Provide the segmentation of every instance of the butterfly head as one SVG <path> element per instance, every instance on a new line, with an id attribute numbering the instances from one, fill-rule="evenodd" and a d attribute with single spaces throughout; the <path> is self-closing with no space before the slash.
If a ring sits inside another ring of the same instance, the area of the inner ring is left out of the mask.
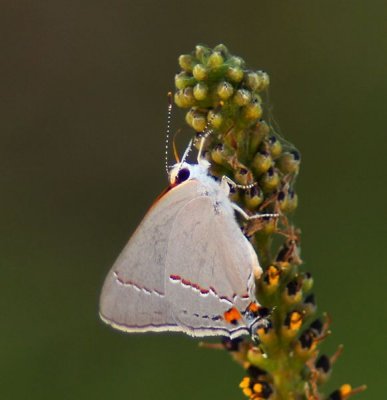
<path id="1" fill-rule="evenodd" d="M 185 181 L 192 179 L 196 179 L 201 180 L 208 177 L 208 170 L 210 165 L 208 161 L 203 159 L 197 164 L 190 164 L 186 162 L 182 162 L 174 165 L 169 173 L 169 180 L 171 185 L 175 186 L 180 184 Z"/>

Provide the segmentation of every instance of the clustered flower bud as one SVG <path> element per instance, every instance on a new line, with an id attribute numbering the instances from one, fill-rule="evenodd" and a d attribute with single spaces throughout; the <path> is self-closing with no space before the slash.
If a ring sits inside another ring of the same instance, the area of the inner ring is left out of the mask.
<path id="1" fill-rule="evenodd" d="M 192 53 L 179 56 L 180 71 L 175 77 L 175 103 L 186 111 L 186 122 L 199 136 L 206 135 L 205 150 L 211 165 L 211 174 L 219 177 L 226 176 L 245 188 L 231 189 L 230 198 L 249 214 L 267 213 L 278 216 L 241 221 L 244 233 L 252 242 L 258 254 L 264 272 L 257 282 L 257 297 L 260 303 L 271 310 L 267 324 L 259 326 L 257 332 L 259 344 L 244 340 L 224 340 L 222 345 L 247 372 L 240 385 L 245 396 L 254 400 L 264 399 L 281 400 L 285 399 L 344 400 L 366 387 L 354 389 L 345 384 L 327 397 L 321 394 L 320 387 L 329 377 L 339 352 L 331 357 L 319 353 L 319 345 L 329 334 L 329 318 L 318 317 L 311 273 L 300 270 L 300 232 L 290 220 L 298 205 L 298 197 L 294 187 L 301 160 L 300 152 L 293 145 L 282 138 L 267 120 L 264 97 L 270 84 L 269 75 L 265 72 L 248 69 L 242 59 L 231 54 L 223 44 L 212 49 L 200 44 Z"/>
<path id="2" fill-rule="evenodd" d="M 189 55 L 183 55 L 179 57 L 179 64 L 182 70 L 175 77 L 175 83 L 177 90 L 175 94 L 175 102 L 179 107 L 188 108 L 190 113 L 203 112 L 208 122 L 212 122 L 213 114 L 209 113 L 215 104 L 224 102 L 224 106 L 217 114 L 217 128 L 231 126 L 236 119 L 243 120 L 247 124 L 260 118 L 263 112 L 262 105 L 262 100 L 259 94 L 267 89 L 269 85 L 269 75 L 262 71 L 254 71 L 245 69 L 243 59 L 231 55 L 225 46 L 220 45 L 212 49 L 202 46 L 197 46 L 194 52 Z M 187 123 L 199 133 L 200 127 L 193 125 L 188 118 Z"/>

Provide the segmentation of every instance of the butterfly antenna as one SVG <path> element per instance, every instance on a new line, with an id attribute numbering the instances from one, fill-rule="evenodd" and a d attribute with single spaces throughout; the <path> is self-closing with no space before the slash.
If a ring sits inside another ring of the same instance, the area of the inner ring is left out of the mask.
<path id="1" fill-rule="evenodd" d="M 202 157 L 202 153 L 205 140 L 205 137 L 201 137 L 200 140 L 200 144 L 198 152 L 197 159 L 198 165 L 200 162 Z"/>
<path id="2" fill-rule="evenodd" d="M 198 139 L 200 139 L 200 145 L 198 153 L 198 157 L 197 158 L 199 164 L 201 159 L 204 145 L 204 143 L 208 136 L 212 134 L 214 130 L 210 127 L 216 115 L 215 111 L 211 117 L 210 117 L 205 126 Z M 221 101 L 216 109 L 220 109 L 222 107 L 224 103 Z"/>
<path id="3" fill-rule="evenodd" d="M 172 146 L 174 155 L 176 162 L 176 163 L 180 163 L 180 158 L 178 154 L 178 151 L 176 145 L 176 139 L 177 135 L 181 132 L 181 129 L 178 129 L 174 135 L 172 142 Z"/>
<path id="4" fill-rule="evenodd" d="M 213 132 L 213 129 L 208 129 L 208 126 L 207 129 L 203 131 L 202 135 L 199 137 L 200 141 L 200 144 L 197 158 L 199 164 L 202 157 L 203 149 L 205 141 L 209 135 Z"/>
<path id="5" fill-rule="evenodd" d="M 168 106 L 167 119 L 167 123 L 165 141 L 165 167 L 167 175 L 169 174 L 168 158 L 169 148 L 170 131 L 171 127 L 172 106 L 173 103 L 172 98 L 172 92 L 168 92 Z"/>
<path id="6" fill-rule="evenodd" d="M 192 139 L 191 139 L 183 155 L 180 163 L 179 170 L 183 167 L 182 166 L 189 154 L 192 149 L 192 145 L 193 143 Z"/>

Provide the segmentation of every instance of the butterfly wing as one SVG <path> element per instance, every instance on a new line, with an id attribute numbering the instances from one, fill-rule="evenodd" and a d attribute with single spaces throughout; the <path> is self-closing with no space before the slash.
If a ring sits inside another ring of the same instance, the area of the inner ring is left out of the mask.
<path id="1" fill-rule="evenodd" d="M 197 183 L 193 181 L 186 181 L 170 190 L 159 199 L 150 209 L 114 264 L 105 280 L 100 299 L 100 315 L 103 321 L 120 330 L 131 332 L 179 330 L 175 327 L 176 321 L 171 317 L 169 305 L 166 300 L 165 285 L 165 266 L 169 239 L 175 219 L 181 209 L 190 201 L 197 196 Z"/>
<path id="2" fill-rule="evenodd" d="M 256 301 L 255 294 L 254 272 L 261 271 L 257 257 L 250 243 L 244 236 L 235 220 L 233 211 L 227 198 L 221 203 L 215 202 L 210 196 L 201 196 L 193 199 L 182 208 L 175 219 L 170 237 L 166 262 L 166 293 L 173 316 L 183 331 L 193 336 L 201 336 L 224 335 L 232 338 L 248 333 L 248 328 L 243 319 L 231 322 L 226 320 L 225 314 L 229 310 L 234 310 L 236 316 L 245 310 L 250 303 Z"/>

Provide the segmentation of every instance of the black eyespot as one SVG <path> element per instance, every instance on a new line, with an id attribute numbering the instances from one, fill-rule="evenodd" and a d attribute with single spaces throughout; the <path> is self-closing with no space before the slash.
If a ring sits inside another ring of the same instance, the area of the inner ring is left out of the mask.
<path id="1" fill-rule="evenodd" d="M 176 183 L 181 183 L 187 180 L 190 176 L 190 170 L 187 168 L 183 168 L 179 170 L 176 177 Z"/>

